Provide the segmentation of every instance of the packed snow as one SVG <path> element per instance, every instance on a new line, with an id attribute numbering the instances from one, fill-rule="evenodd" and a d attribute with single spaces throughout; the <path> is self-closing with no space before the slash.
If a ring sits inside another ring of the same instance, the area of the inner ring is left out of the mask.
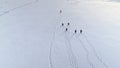
<path id="1" fill-rule="evenodd" d="M 0 68 L 120 68 L 120 53 L 119 55 L 120 49 L 120 29 L 120 4 L 118 0 L 0 0 L 0 61 Z"/>

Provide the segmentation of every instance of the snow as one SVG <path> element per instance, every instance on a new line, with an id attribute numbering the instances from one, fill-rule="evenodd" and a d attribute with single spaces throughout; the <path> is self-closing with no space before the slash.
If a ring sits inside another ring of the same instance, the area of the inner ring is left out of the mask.
<path id="1" fill-rule="evenodd" d="M 0 68 L 120 68 L 120 61 L 119 57 L 120 45 L 119 41 L 120 33 L 119 31 L 120 27 L 119 20 L 120 22 L 120 7 L 119 2 L 115 2 L 106 0 L 89 0 L 91 1 L 85 0 L 38 0 L 0 0 L 0 61 Z M 83 32 L 81 34 L 80 31 L 82 28 Z M 66 25 L 69 21 L 70 25 Z M 62 13 L 60 13 L 60 10 L 62 10 Z M 62 23 L 64 23 L 64 26 L 62 26 Z M 68 28 L 67 32 L 66 28 Z M 76 34 L 75 30 L 77 30 Z"/>

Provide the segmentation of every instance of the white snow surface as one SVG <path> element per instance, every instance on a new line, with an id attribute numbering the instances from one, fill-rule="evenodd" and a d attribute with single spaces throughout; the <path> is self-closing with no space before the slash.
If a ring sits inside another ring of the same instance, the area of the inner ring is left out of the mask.
<path id="1" fill-rule="evenodd" d="M 0 68 L 120 68 L 120 4 L 118 1 L 106 0 L 0 0 Z M 83 32 L 81 34 L 80 32 L 81 28 Z M 69 21 L 70 25 L 67 25 Z M 62 26 L 62 23 L 64 23 L 64 26 Z M 66 32 L 66 28 L 68 29 Z M 77 30 L 76 34 L 75 30 Z"/>

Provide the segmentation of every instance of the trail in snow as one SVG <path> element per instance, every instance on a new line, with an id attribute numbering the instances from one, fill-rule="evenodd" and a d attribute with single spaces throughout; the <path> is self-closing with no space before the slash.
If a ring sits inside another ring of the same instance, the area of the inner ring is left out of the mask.
<path id="1" fill-rule="evenodd" d="M 73 52 L 70 40 L 67 36 L 65 32 L 66 45 L 67 47 L 68 57 L 69 55 L 70 64 L 72 67 L 73 68 L 78 68 L 78 64 L 77 59 Z"/>
<path id="2" fill-rule="evenodd" d="M 66 31 L 66 28 L 69 28 L 69 26 L 65 26 L 65 23 L 63 27 L 62 25 L 60 26 L 60 24 L 58 24 L 59 26 L 56 27 L 56 30 L 54 31 L 53 38 L 52 38 L 52 41 L 50 46 L 50 51 L 49 51 L 50 53 L 49 53 L 49 61 L 50 61 L 50 66 L 51 68 L 56 68 L 54 67 L 54 64 L 52 60 L 53 57 L 52 57 L 52 49 L 55 49 L 53 48 L 53 43 L 54 43 L 55 39 L 57 33 L 56 32 L 59 30 L 59 28 L 63 28 L 63 30 L 65 34 L 65 43 L 66 43 L 66 47 L 67 47 L 66 49 L 67 49 L 68 57 L 69 57 L 69 61 L 72 68 L 78 68 L 78 63 L 77 63 L 77 60 L 72 50 L 72 47 L 71 47 L 70 39 L 67 37 L 67 35 L 66 35 L 68 31 Z M 62 23 L 61 23 L 62 24 Z M 62 27 L 61 26 L 62 26 Z"/>
<path id="3" fill-rule="evenodd" d="M 94 54 L 99 61 L 100 62 L 104 65 L 105 68 L 109 68 L 107 64 L 101 59 L 103 58 L 99 58 L 101 57 L 97 54 L 95 47 L 91 44 L 87 38 L 87 36 L 85 34 L 83 35 L 86 40 L 86 41 L 92 49 L 94 53 Z"/>
<path id="4" fill-rule="evenodd" d="M 57 32 L 59 29 L 60 27 L 61 29 L 61 26 L 57 26 L 53 34 L 52 41 L 50 45 L 49 56 L 50 67 L 53 68 L 54 68 L 54 65 L 52 61 L 52 52 L 53 46 Z"/>
<path id="5" fill-rule="evenodd" d="M 67 47 L 67 51 L 70 63 L 71 67 L 74 68 L 79 68 L 78 65 L 77 59 L 73 52 L 72 47 L 70 40 L 72 37 L 68 38 L 67 32 L 68 33 L 69 32 L 70 24 L 68 21 L 67 24 L 65 28 L 65 38 L 66 42 L 65 42 Z M 65 23 L 64 22 L 64 24 L 65 24 Z M 67 29 L 66 30 L 66 28 L 67 28 Z"/>
<path id="6" fill-rule="evenodd" d="M 59 16 L 61 17 L 59 18 L 60 20 L 56 26 L 57 26 L 55 29 L 54 33 L 53 34 L 52 41 L 50 45 L 49 54 L 49 59 L 50 67 L 53 68 L 54 68 L 54 65 L 52 61 L 52 52 L 53 44 L 55 40 L 56 32 L 57 32 L 59 28 L 61 28 L 62 24 L 60 27 L 61 20 L 61 18 L 62 10 L 60 10 Z"/>
<path id="7" fill-rule="evenodd" d="M 52 41 L 50 45 L 49 57 L 50 67 L 53 68 L 54 68 L 54 66 L 52 60 L 52 52 L 53 46 L 55 39 L 56 33 L 59 28 L 59 26 L 57 27 L 56 28 L 53 34 Z"/>
<path id="8" fill-rule="evenodd" d="M 2 16 L 9 13 L 10 12 L 21 8 L 27 6 L 38 2 L 40 0 L 36 0 L 22 5 L 20 5 L 18 6 L 7 10 L 5 11 L 1 14 L 0 15 L 1 16 Z"/>
<path id="9" fill-rule="evenodd" d="M 78 40 L 85 51 L 86 53 L 86 57 L 88 62 L 92 68 L 95 68 L 92 62 L 90 61 L 89 56 L 89 52 L 82 41 L 81 41 L 79 37 L 77 38 L 75 35 L 76 39 L 78 39 Z"/>
<path id="10" fill-rule="evenodd" d="M 49 56 L 50 67 L 53 68 L 55 67 L 53 67 L 52 58 L 52 49 L 55 38 L 56 32 L 55 30 L 54 33 L 51 44 L 50 45 L 50 49 L 49 53 L 50 51 Z"/>

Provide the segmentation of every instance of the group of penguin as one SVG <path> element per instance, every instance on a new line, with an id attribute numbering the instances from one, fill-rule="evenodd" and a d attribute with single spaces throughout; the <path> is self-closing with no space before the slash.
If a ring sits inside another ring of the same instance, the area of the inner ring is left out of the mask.
<path id="1" fill-rule="evenodd" d="M 83 30 L 81 29 L 80 28 L 79 33 L 82 34 Z M 74 31 L 75 35 L 77 33 L 77 29 L 75 29 Z M 69 26 L 70 24 L 68 21 L 67 25 Z M 59 11 L 61 15 L 62 11 L 62 10 Z M 68 28 L 66 28 L 65 31 L 68 31 Z M 62 26 L 64 26 L 64 23 L 62 23 Z"/>
<path id="2" fill-rule="evenodd" d="M 83 30 L 81 29 L 80 28 L 79 33 L 82 34 Z M 75 34 L 78 32 L 76 28 L 74 31 Z M 68 28 L 66 28 L 65 30 L 67 33 L 68 29 Z M 67 25 L 69 26 L 70 24 L 68 21 Z M 64 26 L 64 23 L 60 24 L 63 26 Z"/>

